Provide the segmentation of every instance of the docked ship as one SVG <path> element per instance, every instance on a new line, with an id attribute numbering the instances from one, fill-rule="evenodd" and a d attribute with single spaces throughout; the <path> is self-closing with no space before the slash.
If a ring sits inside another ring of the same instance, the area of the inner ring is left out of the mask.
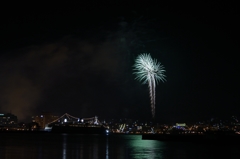
<path id="1" fill-rule="evenodd" d="M 48 124 L 49 125 L 45 129 L 53 133 L 65 133 L 84 134 L 107 134 L 109 133 L 109 129 L 99 121 L 97 116 L 90 118 L 77 118 L 70 115 L 66 113 L 58 119 Z"/>

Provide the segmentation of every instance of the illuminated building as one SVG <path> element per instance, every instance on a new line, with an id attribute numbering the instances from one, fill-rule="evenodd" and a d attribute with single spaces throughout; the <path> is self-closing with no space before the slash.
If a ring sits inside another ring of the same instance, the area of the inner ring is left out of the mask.
<path id="1" fill-rule="evenodd" d="M 41 129 L 44 129 L 46 125 L 54 120 L 55 120 L 59 117 L 57 116 L 56 116 L 49 112 L 44 112 L 40 115 L 34 116 L 32 117 L 32 121 L 38 123 Z"/>
<path id="2" fill-rule="evenodd" d="M 12 127 L 16 126 L 18 121 L 17 116 L 14 115 L 10 113 L 4 114 L 1 113 L 0 116 L 0 126 L 3 127 Z"/>
<path id="3" fill-rule="evenodd" d="M 176 123 L 176 126 L 180 126 L 185 127 L 186 125 L 186 123 Z"/>

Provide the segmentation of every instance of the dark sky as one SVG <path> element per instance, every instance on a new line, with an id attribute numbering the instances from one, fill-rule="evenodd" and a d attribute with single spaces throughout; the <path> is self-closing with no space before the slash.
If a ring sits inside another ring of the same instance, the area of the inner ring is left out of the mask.
<path id="1" fill-rule="evenodd" d="M 39 114 L 43 111 L 49 111 L 59 115 L 66 112 L 74 116 L 85 117 L 99 116 L 99 119 L 128 118 L 147 120 L 151 120 L 150 100 L 147 85 L 143 85 L 134 79 L 132 68 L 135 58 L 141 53 L 149 53 L 166 67 L 167 82 L 157 85 L 156 92 L 156 120 L 160 122 L 183 122 L 203 120 L 207 120 L 213 117 L 227 118 L 233 115 L 240 116 L 239 87 L 239 44 L 240 26 L 238 22 L 240 18 L 237 4 L 232 2 L 224 3 L 216 1 L 199 1 L 191 3 L 168 4 L 164 3 L 152 4 L 131 4 L 107 2 L 101 3 L 92 1 L 88 3 L 41 4 L 28 6 L 23 4 L 5 5 L 5 10 L 1 11 L 0 44 L 0 111 L 5 112 L 12 112 L 21 120 L 28 120 L 29 116 Z"/>

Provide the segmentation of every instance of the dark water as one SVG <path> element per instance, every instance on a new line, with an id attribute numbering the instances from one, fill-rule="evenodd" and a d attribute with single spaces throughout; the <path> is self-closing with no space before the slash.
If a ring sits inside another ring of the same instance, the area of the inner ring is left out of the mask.
<path id="1" fill-rule="evenodd" d="M 85 159 L 153 159 L 213 159 L 217 158 L 236 159 L 240 158 L 240 145 L 213 145 L 196 143 L 174 142 L 165 142 L 150 140 L 142 140 L 140 135 L 107 135 L 109 136 L 101 135 L 79 135 L 57 134 L 25 134 L 27 133 L 19 134 L 6 134 L 0 133 L 0 159 L 66 159 L 76 159 L 80 158 Z"/>

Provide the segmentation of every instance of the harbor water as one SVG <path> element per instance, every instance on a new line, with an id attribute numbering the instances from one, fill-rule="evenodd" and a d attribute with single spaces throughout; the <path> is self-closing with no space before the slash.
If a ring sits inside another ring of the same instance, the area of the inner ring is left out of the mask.
<path id="1" fill-rule="evenodd" d="M 70 134 L 37 133 L 0 133 L 0 158 L 3 159 L 216 159 L 220 158 L 233 159 L 239 159 L 240 155 L 240 150 L 239 152 L 240 145 L 236 144 L 232 145 L 218 144 L 211 144 L 184 142 L 165 142 L 154 140 L 142 140 L 142 135 L 116 135 L 112 134 L 108 135 L 92 135 Z"/>

